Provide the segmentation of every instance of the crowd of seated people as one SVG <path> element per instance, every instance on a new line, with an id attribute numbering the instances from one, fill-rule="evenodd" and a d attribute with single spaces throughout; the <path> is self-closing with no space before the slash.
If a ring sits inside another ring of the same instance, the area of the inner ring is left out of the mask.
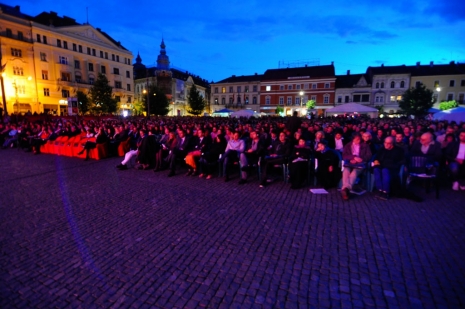
<path id="1" fill-rule="evenodd" d="M 433 165 L 442 173 L 450 176 L 453 190 L 465 190 L 465 170 L 464 166 L 465 148 L 465 124 L 438 122 L 422 119 L 347 119 L 343 118 L 307 119 L 272 117 L 244 119 L 197 117 L 155 117 L 149 120 L 145 118 L 92 120 L 64 119 L 58 117 L 34 122 L 0 123 L 0 143 L 3 149 L 17 147 L 39 155 L 42 145 L 61 136 L 84 136 L 92 139 L 82 143 L 80 154 L 86 153 L 89 160 L 89 152 L 99 144 L 105 144 L 109 156 L 118 156 L 118 146 L 124 142 L 128 145 L 118 169 L 123 170 L 133 167 L 158 172 L 166 169 L 168 176 L 173 177 L 181 164 L 187 167 L 186 175 L 209 179 L 219 171 L 225 181 L 229 181 L 236 170 L 240 173 L 239 184 L 246 184 L 254 171 L 259 178 L 260 187 L 267 187 L 270 174 L 275 167 L 287 165 L 289 181 L 292 188 L 301 188 L 308 180 L 308 173 L 313 167 L 318 183 L 326 189 L 337 187 L 341 180 L 341 195 L 345 200 L 349 199 L 352 189 L 367 170 L 374 174 L 376 192 L 379 197 L 385 199 L 391 195 L 391 183 L 397 176 L 396 172 L 403 165 L 407 167 L 411 157 L 423 157 L 428 165 Z"/>

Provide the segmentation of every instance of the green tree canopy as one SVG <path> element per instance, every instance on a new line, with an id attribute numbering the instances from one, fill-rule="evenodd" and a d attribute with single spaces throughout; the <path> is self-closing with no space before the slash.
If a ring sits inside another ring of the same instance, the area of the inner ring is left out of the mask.
<path id="1" fill-rule="evenodd" d="M 432 107 L 434 103 L 433 98 L 433 92 L 425 87 L 425 85 L 419 85 L 421 86 L 411 88 L 405 91 L 400 102 L 399 101 L 399 106 L 403 112 L 409 116 L 412 115 L 417 116 L 423 116 L 428 114 L 428 110 Z"/>
<path id="2" fill-rule="evenodd" d="M 316 104 L 315 100 L 308 100 L 306 104 L 307 109 L 314 109 L 314 108 Z"/>
<path id="3" fill-rule="evenodd" d="M 187 98 L 189 107 L 187 111 L 191 114 L 195 115 L 199 115 L 204 111 L 206 103 L 204 99 L 200 94 L 195 85 L 191 85 L 193 86 L 191 87 Z"/>
<path id="4" fill-rule="evenodd" d="M 88 112 L 89 110 L 89 99 L 87 95 L 83 92 L 81 91 L 77 91 L 76 96 L 78 105 L 79 113 L 84 114 Z"/>
<path id="5" fill-rule="evenodd" d="M 148 89 L 148 93 L 144 94 L 143 98 L 143 102 L 144 110 L 146 111 L 148 110 L 147 106 L 150 105 L 150 115 L 164 116 L 168 114 L 169 110 L 169 101 L 164 92 L 159 88 L 155 85 L 150 85 Z M 146 100 L 149 99 L 149 101 Z"/>
<path id="6" fill-rule="evenodd" d="M 279 115 L 284 112 L 284 111 L 283 107 L 279 106 L 277 106 L 275 110 L 275 114 L 278 115 Z"/>
<path id="7" fill-rule="evenodd" d="M 90 96 L 91 105 L 89 109 L 96 113 L 112 113 L 116 112 L 117 106 L 117 102 L 112 96 L 112 88 L 109 84 L 107 77 L 103 74 L 99 73 L 97 78 L 93 86 L 91 87 L 89 92 Z"/>
<path id="8" fill-rule="evenodd" d="M 441 102 L 439 105 L 439 109 L 442 110 L 446 110 L 454 108 L 459 106 L 455 100 L 451 100 L 453 101 L 449 101 Z"/>

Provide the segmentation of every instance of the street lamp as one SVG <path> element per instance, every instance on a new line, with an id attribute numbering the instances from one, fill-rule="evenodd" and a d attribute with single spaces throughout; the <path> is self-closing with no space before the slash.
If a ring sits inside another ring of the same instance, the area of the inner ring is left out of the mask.
<path id="1" fill-rule="evenodd" d="M 301 108 L 300 112 L 302 116 L 303 99 L 304 92 L 302 91 L 299 92 L 301 98 L 300 99 L 300 104 Z"/>
<path id="2" fill-rule="evenodd" d="M 439 97 L 441 89 L 440 87 L 439 87 L 436 88 L 437 94 L 437 102 L 439 105 L 440 101 Z"/>

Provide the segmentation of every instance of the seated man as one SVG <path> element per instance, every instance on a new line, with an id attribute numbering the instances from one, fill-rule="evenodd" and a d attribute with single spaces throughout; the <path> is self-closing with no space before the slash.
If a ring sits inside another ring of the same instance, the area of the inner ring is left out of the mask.
<path id="1" fill-rule="evenodd" d="M 223 166 L 223 175 L 225 182 L 229 181 L 228 166 L 233 163 L 238 161 L 240 154 L 244 152 L 245 146 L 244 140 L 239 139 L 239 132 L 232 132 L 232 138 L 228 142 L 226 147 L 225 152 L 222 158 Z"/>
<path id="2" fill-rule="evenodd" d="M 289 168 L 289 174 L 291 185 L 291 189 L 297 189 L 302 187 L 307 178 L 308 174 L 308 163 L 312 149 L 307 145 L 304 139 L 300 138 L 297 145 L 293 149 L 290 159 Z"/>
<path id="3" fill-rule="evenodd" d="M 350 142 L 344 146 L 342 157 L 344 162 L 344 168 L 343 172 L 341 193 L 344 200 L 349 200 L 349 194 L 353 187 L 355 183 L 358 176 L 362 173 L 365 168 L 367 163 L 371 158 L 372 155 L 369 146 L 365 143 L 361 143 L 361 136 L 359 133 L 355 133 L 351 142 Z"/>
<path id="4" fill-rule="evenodd" d="M 178 159 L 182 159 L 186 156 L 190 149 L 190 138 L 187 136 L 185 131 L 181 129 L 178 130 L 178 135 L 177 146 L 173 149 L 170 152 L 167 158 L 167 160 L 169 163 L 170 173 L 169 171 L 168 177 L 171 177 L 175 175 L 176 164 Z"/>
<path id="5" fill-rule="evenodd" d="M 19 135 L 18 131 L 20 131 L 17 129 L 15 124 L 13 124 L 10 126 L 10 130 L 8 131 L 8 135 L 4 138 L 5 140 L 2 146 L 3 149 L 5 149 L 9 147 L 13 147 L 14 144 L 17 140 Z"/>
<path id="6" fill-rule="evenodd" d="M 279 165 L 283 164 L 290 155 L 291 148 L 290 143 L 286 138 L 284 131 L 279 134 L 279 139 L 273 142 L 269 151 L 268 156 L 262 157 L 261 162 L 261 177 L 260 188 L 266 187 L 267 181 L 268 170 L 270 166 Z"/>
<path id="7" fill-rule="evenodd" d="M 318 181 L 326 190 L 333 187 L 336 187 L 340 179 L 341 175 L 339 165 L 339 158 L 335 150 L 330 149 L 327 145 L 325 140 L 321 140 L 323 141 L 318 142 L 317 147 L 315 154 L 315 158 L 318 165 L 316 168 L 316 176 Z"/>
<path id="8" fill-rule="evenodd" d="M 446 160 L 448 164 L 448 166 L 453 184 L 453 190 L 465 190 L 465 130 L 461 130 L 459 134 L 459 141 L 454 141 L 448 144 L 445 151 Z"/>
<path id="9" fill-rule="evenodd" d="M 389 199 L 390 191 L 391 193 L 391 185 L 393 180 L 399 177 L 400 168 L 403 163 L 404 165 L 405 158 L 403 149 L 394 145 L 394 137 L 387 137 L 384 142 L 384 146 L 379 150 L 373 163 L 374 170 L 375 186 L 379 191 L 376 197 L 385 200 Z"/>
<path id="10" fill-rule="evenodd" d="M 415 141 L 412 146 L 409 156 L 414 157 L 420 156 L 421 157 L 426 157 L 426 164 L 434 164 L 441 161 L 442 154 L 441 147 L 440 143 L 434 141 L 434 136 L 429 132 L 421 134 L 420 141 Z"/>
<path id="11" fill-rule="evenodd" d="M 242 168 L 241 177 L 239 184 L 243 184 L 246 183 L 248 175 L 247 173 L 253 165 L 258 163 L 259 156 L 264 153 L 264 148 L 263 141 L 261 141 L 259 136 L 256 131 L 250 131 L 250 141 L 247 146 L 246 150 L 242 153 L 240 153 L 240 160 Z"/>

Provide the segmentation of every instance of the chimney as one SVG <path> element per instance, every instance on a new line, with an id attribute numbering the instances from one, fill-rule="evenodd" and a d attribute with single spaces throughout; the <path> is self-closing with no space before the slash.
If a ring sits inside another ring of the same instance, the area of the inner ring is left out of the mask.
<path id="1" fill-rule="evenodd" d="M 434 63 L 433 61 L 430 61 L 430 67 L 433 67 Z"/>
<path id="2" fill-rule="evenodd" d="M 232 77 L 236 77 L 236 75 L 232 75 Z"/>
<path id="3" fill-rule="evenodd" d="M 256 72 L 255 75 L 258 75 Z"/>
<path id="4" fill-rule="evenodd" d="M 384 67 L 384 63 L 383 64 L 382 62 L 381 67 Z"/>
<path id="5" fill-rule="evenodd" d="M 450 64 L 451 65 L 455 65 L 455 61 L 451 61 Z"/>
<path id="6" fill-rule="evenodd" d="M 350 70 L 347 70 L 347 75 L 350 75 Z"/>
<path id="7" fill-rule="evenodd" d="M 418 68 L 420 66 L 420 62 L 416 62 L 416 67 Z"/>
<path id="8" fill-rule="evenodd" d="M 334 61 L 331 61 L 331 65 L 333 66 L 334 65 Z"/>
<path id="9" fill-rule="evenodd" d="M 14 8 L 15 11 L 20 12 L 20 6 L 18 5 L 17 4 Z"/>

